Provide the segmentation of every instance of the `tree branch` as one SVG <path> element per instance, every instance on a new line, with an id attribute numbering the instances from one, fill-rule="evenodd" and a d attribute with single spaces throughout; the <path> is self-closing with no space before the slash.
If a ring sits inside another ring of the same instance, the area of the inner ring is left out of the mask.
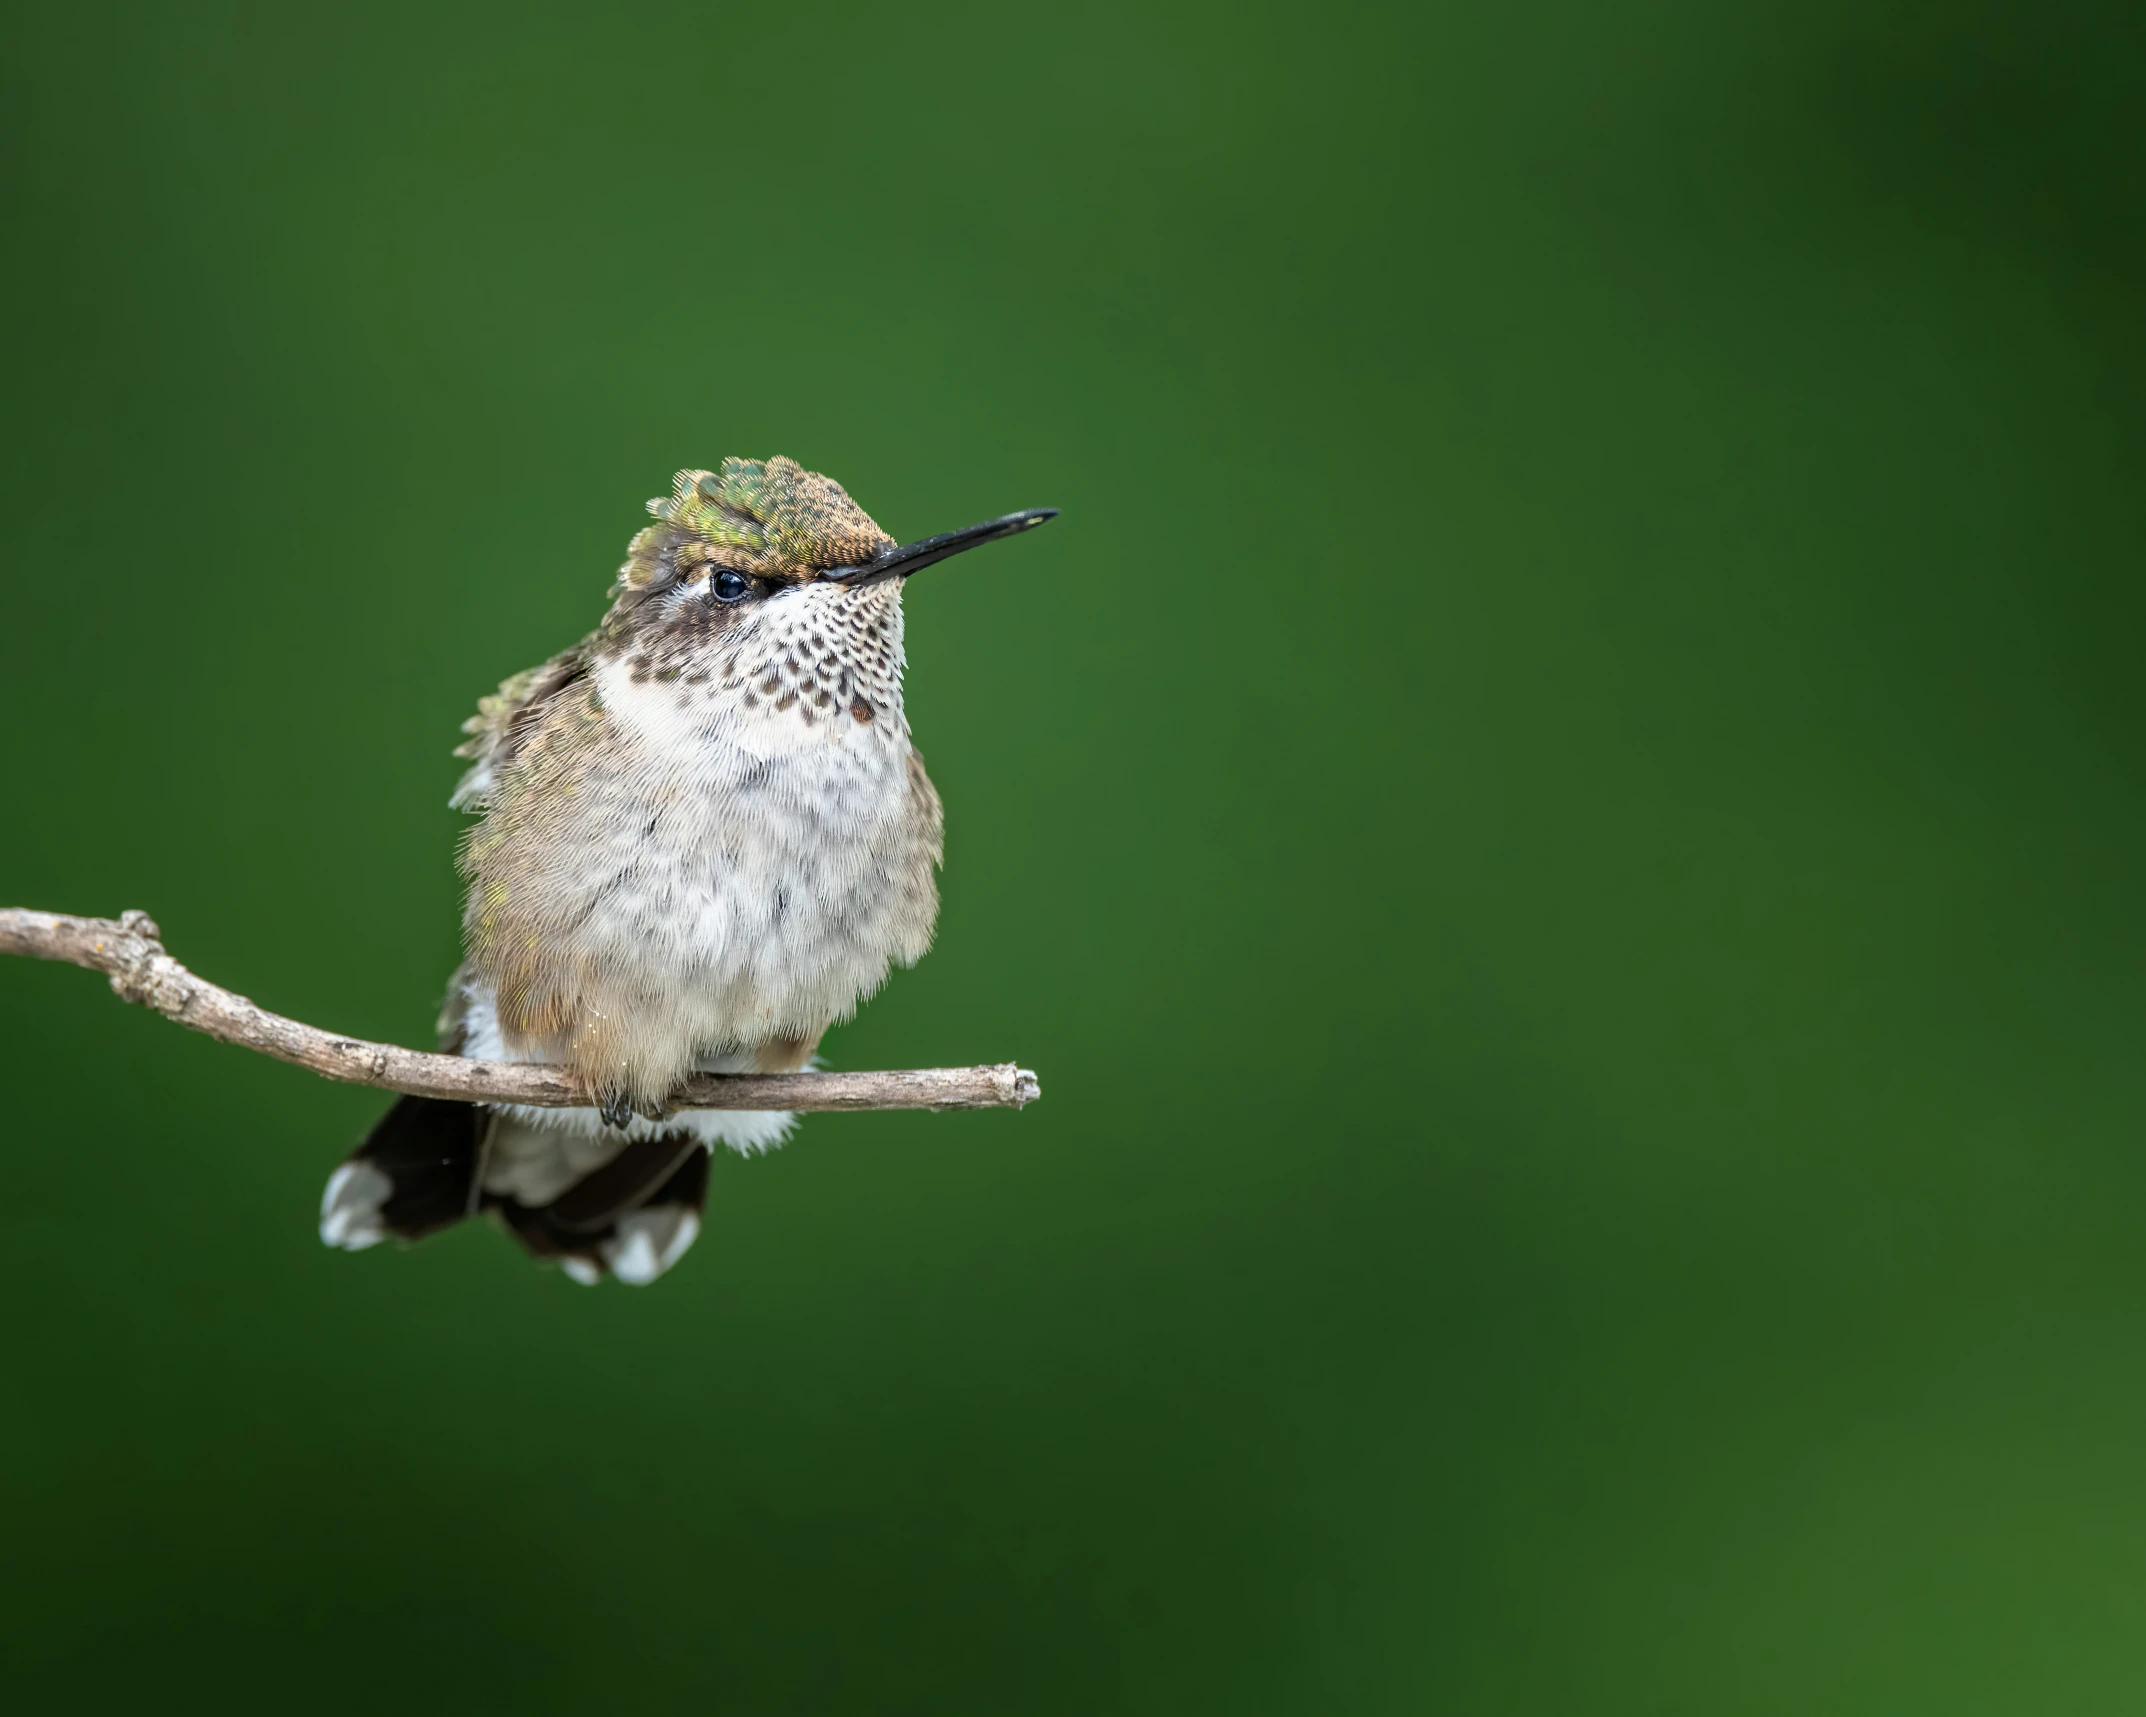
<path id="1" fill-rule="evenodd" d="M 564 1107 L 591 1106 L 593 1101 L 575 1073 L 555 1066 L 480 1061 L 358 1041 L 273 1014 L 196 976 L 165 953 L 155 921 L 136 910 L 115 921 L 0 907 L 0 953 L 69 962 L 108 974 L 114 993 L 220 1041 L 248 1048 L 335 1080 L 415 1095 L 480 1103 Z M 694 1075 L 670 1098 L 676 1108 L 813 1111 L 1021 1107 L 1041 1094 L 1035 1075 L 1011 1064 L 887 1072 Z"/>

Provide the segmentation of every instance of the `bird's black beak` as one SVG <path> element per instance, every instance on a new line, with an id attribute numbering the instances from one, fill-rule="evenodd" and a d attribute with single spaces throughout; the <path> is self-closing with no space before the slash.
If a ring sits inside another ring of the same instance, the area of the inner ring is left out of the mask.
<path id="1" fill-rule="evenodd" d="M 826 569 L 820 577 L 855 588 L 875 583 L 891 577 L 904 577 L 926 566 L 985 543 L 1025 532 L 1057 516 L 1058 508 L 1037 508 L 1014 512 L 973 526 L 888 549 L 864 565 Z"/>

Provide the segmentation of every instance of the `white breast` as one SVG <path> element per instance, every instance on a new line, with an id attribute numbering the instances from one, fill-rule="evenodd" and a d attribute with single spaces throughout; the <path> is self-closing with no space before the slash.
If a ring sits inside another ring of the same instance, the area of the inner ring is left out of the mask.
<path id="1" fill-rule="evenodd" d="M 875 637 L 891 645 L 885 671 L 843 659 L 854 701 L 870 713 L 864 720 L 831 693 L 837 675 L 821 671 L 812 646 L 855 617 L 832 606 L 858 597 L 833 586 L 804 586 L 763 603 L 740 676 L 637 678 L 628 658 L 609 658 L 596 669 L 597 689 L 628 763 L 576 809 L 577 840 L 591 847 L 585 913 L 573 932 L 577 956 L 606 975 L 609 1004 L 632 1016 L 631 1032 L 689 1041 L 695 1057 L 777 1036 L 814 1035 L 879 985 L 893 961 L 921 955 L 935 907 L 936 813 L 921 822 L 910 775 L 911 742 L 900 699 L 899 605 L 875 622 Z"/>

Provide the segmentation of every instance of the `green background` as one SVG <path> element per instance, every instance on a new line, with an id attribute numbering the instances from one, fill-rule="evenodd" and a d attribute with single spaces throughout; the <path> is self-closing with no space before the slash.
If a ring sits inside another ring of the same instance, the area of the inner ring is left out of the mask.
<path id="1" fill-rule="evenodd" d="M 422 1045 L 458 944 L 448 746 L 477 695 L 591 625 L 641 507 L 678 466 L 781 451 L 835 475 L 904 538 L 1028 504 L 1065 509 L 1049 531 L 921 578 L 910 597 L 911 715 L 950 810 L 940 943 L 828 1045 L 841 1068 L 1020 1058 L 1046 1091 L 1026 1114 L 821 1116 L 771 1160 L 717 1164 L 705 1237 L 656 1289 L 583 1291 L 476 1226 L 407 1252 L 329 1253 L 312 1230 L 321 1182 L 382 1102 L 176 1030 L 65 968 L 0 962 L 5 1167 L 0 1652 L 37 1709 L 1663 1713 L 2121 1712 L 2146 1706 L 2146 910 L 2142 29 L 2114 6 L 1643 2 L 1371 9 L 1229 5 L 9 8 L 4 73 L 5 902 L 158 916 L 178 957 L 271 1007 L 351 1033 Z"/>

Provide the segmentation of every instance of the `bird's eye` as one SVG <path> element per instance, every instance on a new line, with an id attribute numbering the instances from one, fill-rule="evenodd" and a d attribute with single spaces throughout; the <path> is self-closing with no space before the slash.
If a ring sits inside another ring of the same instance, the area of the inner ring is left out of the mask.
<path id="1" fill-rule="evenodd" d="M 730 569 L 718 569 L 710 579 L 710 588 L 717 600 L 726 604 L 740 601 L 749 593 L 750 581 L 745 575 Z"/>

